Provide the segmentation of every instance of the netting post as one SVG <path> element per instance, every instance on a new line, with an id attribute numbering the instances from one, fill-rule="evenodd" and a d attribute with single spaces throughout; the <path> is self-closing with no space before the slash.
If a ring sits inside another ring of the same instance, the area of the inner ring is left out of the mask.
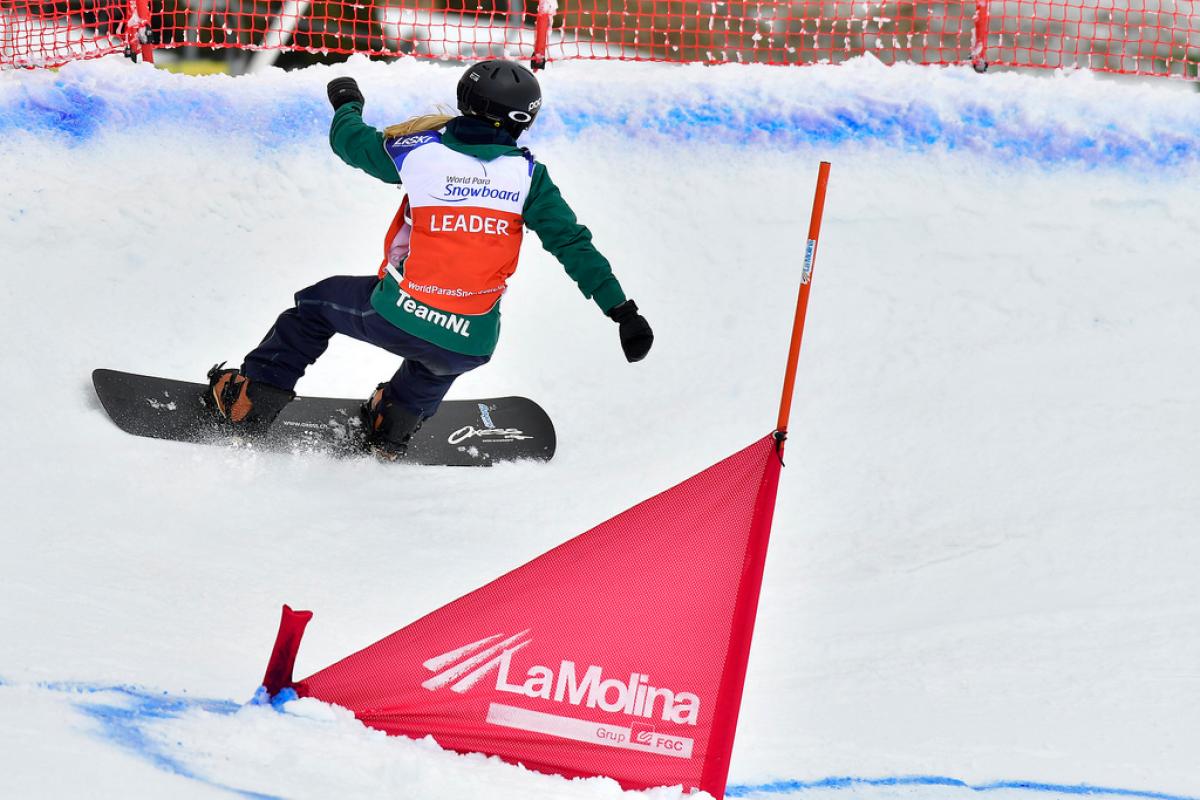
<path id="1" fill-rule="evenodd" d="M 830 166 L 829 161 L 820 163 L 811 215 L 800 286 L 795 313 L 783 389 L 775 433 L 778 453 L 782 459 L 792 401 L 795 378 L 803 331 L 823 212 Z"/>
<path id="2" fill-rule="evenodd" d="M 971 60 L 972 66 L 976 72 L 982 73 L 988 69 L 987 54 L 987 47 L 990 19 L 989 0 L 976 0 L 976 9 L 974 17 L 974 27 Z"/>
<path id="3" fill-rule="evenodd" d="M 531 68 L 535 72 L 544 68 L 547 62 L 548 36 L 553 16 L 557 9 L 557 4 L 555 0 L 539 0 L 535 26 L 535 37 L 533 54 L 531 60 Z"/>
<path id="4" fill-rule="evenodd" d="M 156 40 L 156 36 L 151 24 L 152 16 L 148 0 L 130 0 L 126 30 L 126 56 L 136 61 L 139 57 L 147 63 L 154 63 L 153 45 Z"/>

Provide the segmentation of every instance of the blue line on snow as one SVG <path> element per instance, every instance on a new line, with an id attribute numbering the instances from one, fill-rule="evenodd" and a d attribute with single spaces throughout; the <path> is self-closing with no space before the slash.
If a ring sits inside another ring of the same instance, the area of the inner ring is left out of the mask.
<path id="1" fill-rule="evenodd" d="M 189 769 L 180 758 L 167 752 L 149 737 L 143 727 L 146 722 L 176 718 L 194 709 L 224 715 L 236 713 L 243 706 L 233 701 L 182 697 L 126 685 L 108 685 L 62 682 L 38 684 L 47 690 L 83 696 L 77 705 L 87 715 L 100 723 L 104 736 L 119 746 L 145 759 L 158 768 L 253 800 L 281 800 L 275 796 L 243 790 L 208 780 Z M 842 776 L 809 781 L 785 780 L 762 784 L 729 785 L 725 795 L 731 798 L 793 794 L 822 789 L 842 790 L 857 787 L 952 787 L 980 793 L 1003 790 L 1021 791 L 1049 795 L 1127 798 L 1131 800 L 1200 800 L 1184 795 L 1079 784 L 1075 785 L 1025 781 L 1001 781 L 973 785 L 958 779 L 941 776 L 900 776 L 873 778 Z M 261 688 L 249 704 L 278 706 L 296 697 L 292 692 L 270 700 Z M 116 705 L 91 696 L 117 694 L 133 703 Z M 0 686 L 8 685 L 0 677 Z"/>
<path id="2" fill-rule="evenodd" d="M 41 685 L 50 690 L 87 696 L 117 694 L 133 702 L 129 705 L 115 705 L 100 698 L 84 699 L 76 704 L 85 714 L 98 722 L 105 737 L 117 745 L 148 761 L 159 769 L 253 800 L 282 800 L 275 796 L 240 789 L 213 781 L 195 773 L 176 756 L 170 753 L 148 736 L 144 726 L 146 722 L 177 718 L 187 711 L 199 710 L 226 715 L 236 712 L 241 706 L 231 701 L 185 698 L 123 685 L 106 686 L 77 683 L 50 683 Z"/>
<path id="3" fill-rule="evenodd" d="M 1057 784 L 1023 781 L 999 781 L 991 783 L 973 785 L 957 779 L 940 776 L 907 776 L 872 778 L 848 777 L 831 777 L 813 781 L 787 780 L 758 785 L 734 785 L 727 788 L 726 797 L 750 797 L 758 795 L 773 795 L 792 794 L 819 789 L 847 789 L 859 786 L 869 787 L 940 786 L 959 788 L 981 793 L 1000 790 L 1016 790 L 1055 795 L 1136 798 L 1140 800 L 1198 800 L 1191 797 L 1158 792 L 1134 790 L 1086 785 Z"/>
<path id="4" fill-rule="evenodd" d="M 813 147 L 881 146 L 909 152 L 963 152 L 1004 162 L 1015 159 L 1047 167 L 1167 168 L 1200 163 L 1200 141 L 1181 119 L 1142 120 L 1127 127 L 1117 120 L 1081 121 L 1089 109 L 1075 109 L 1061 117 L 1030 112 L 1015 101 L 998 100 L 990 106 L 974 99 L 938 105 L 921 99 L 886 100 L 863 93 L 843 95 L 835 100 L 781 103 L 776 100 L 697 92 L 671 104 L 656 96 L 637 106 L 601 106 L 567 94 L 544 112 L 529 144 L 613 129 L 634 140 L 669 144 L 690 141 L 785 149 Z M 165 126 L 222 137 L 243 136 L 265 151 L 285 149 L 304 143 L 323 148 L 329 121 L 328 104 L 315 92 L 278 92 L 266 103 L 261 95 L 240 94 L 199 82 L 193 85 L 173 83 L 131 94 L 101 93 L 68 77 L 12 90 L 0 104 L 0 136 L 12 130 L 61 135 L 68 145 L 80 145 L 105 132 L 148 126 Z M 373 122 L 405 116 L 402 98 L 386 99 L 389 108 L 368 115 Z"/>

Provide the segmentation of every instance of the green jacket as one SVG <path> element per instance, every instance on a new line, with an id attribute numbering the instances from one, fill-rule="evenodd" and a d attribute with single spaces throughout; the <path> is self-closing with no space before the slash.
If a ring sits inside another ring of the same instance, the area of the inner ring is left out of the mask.
<path id="1" fill-rule="evenodd" d="M 604 313 L 625 301 L 626 297 L 607 260 L 593 245 L 590 231 L 579 223 L 543 164 L 535 161 L 529 193 L 523 205 L 522 214 L 524 225 L 537 234 L 544 248 L 558 259 L 585 297 L 592 299 Z M 385 134 L 362 121 L 361 103 L 347 103 L 334 113 L 330 131 L 330 143 L 333 150 L 343 161 L 387 183 L 398 184 L 402 181 L 395 164 L 385 148 Z M 467 144 L 446 131 L 441 134 L 441 143 L 453 150 L 487 161 L 502 157 L 526 157 L 521 148 L 503 144 Z M 381 302 L 375 306 L 387 318 L 409 332 L 452 350 L 464 353 L 464 349 L 433 326 L 417 326 L 408 315 L 397 316 L 394 302 Z M 397 290 L 392 279 L 384 278 L 380 291 L 387 291 L 389 301 L 394 300 Z M 495 343 L 489 348 L 477 340 L 472 346 L 477 350 L 484 348 L 489 355 Z M 497 303 L 495 328 L 497 332 L 499 311 Z"/>

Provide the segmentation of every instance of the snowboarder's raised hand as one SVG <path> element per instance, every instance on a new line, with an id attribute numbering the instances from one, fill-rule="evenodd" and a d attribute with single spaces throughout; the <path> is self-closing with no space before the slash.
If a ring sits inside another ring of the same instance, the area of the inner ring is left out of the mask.
<path id="1" fill-rule="evenodd" d="M 352 102 L 364 103 L 365 99 L 355 80 L 351 77 L 339 77 L 330 81 L 327 86 L 327 92 L 329 100 L 335 111 L 343 105 Z"/>
<path id="2" fill-rule="evenodd" d="M 627 359 L 630 363 L 642 360 L 648 354 L 653 342 L 653 332 L 646 319 L 640 314 L 634 301 L 628 300 L 607 311 L 607 315 L 619 324 L 619 334 L 622 348 Z"/>

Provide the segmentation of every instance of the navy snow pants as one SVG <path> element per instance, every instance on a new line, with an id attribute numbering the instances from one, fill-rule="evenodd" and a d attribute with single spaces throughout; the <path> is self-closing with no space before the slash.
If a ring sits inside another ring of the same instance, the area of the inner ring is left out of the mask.
<path id="1" fill-rule="evenodd" d="M 245 357 L 241 371 L 251 379 L 292 391 L 306 368 L 321 357 L 334 333 L 340 333 L 382 348 L 405 360 L 389 382 L 386 394 L 391 400 L 412 412 L 428 417 L 433 415 L 453 382 L 458 376 L 489 361 L 491 356 L 469 356 L 447 350 L 407 333 L 381 317 L 371 305 L 369 299 L 378 282 L 375 277 L 334 276 L 302 290 L 295 295 L 295 307 L 282 312 L 262 343 Z"/>

